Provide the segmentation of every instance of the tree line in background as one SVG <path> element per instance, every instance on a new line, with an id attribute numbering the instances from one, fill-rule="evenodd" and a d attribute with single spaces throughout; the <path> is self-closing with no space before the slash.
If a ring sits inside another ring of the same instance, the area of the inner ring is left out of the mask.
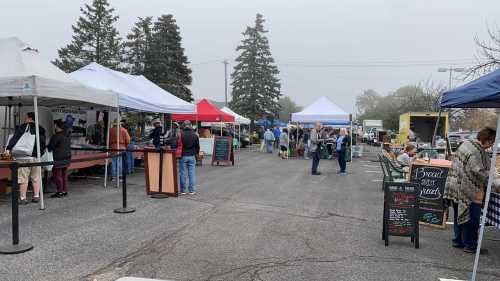
<path id="1" fill-rule="evenodd" d="M 172 14 L 162 15 L 155 20 L 151 17 L 139 17 L 129 33 L 125 39 L 121 38 L 115 26 L 119 18 L 107 0 L 93 0 L 91 4 L 86 4 L 80 9 L 82 14 L 72 28 L 74 33 L 71 42 L 66 46 L 58 50 L 58 58 L 54 60 L 54 64 L 64 71 L 73 72 L 90 63 L 95 62 L 112 69 L 138 75 L 142 75 L 172 94 L 189 102 L 194 101 L 190 88 L 192 81 L 191 71 L 188 59 L 181 44 L 182 38 L 176 21 Z M 277 118 L 280 112 L 280 81 L 277 76 L 279 72 L 271 53 L 268 39 L 265 34 L 263 15 L 257 14 L 254 26 L 246 28 L 240 45 L 236 50 L 239 54 L 232 75 L 232 97 L 231 106 L 233 110 L 254 120 L 264 118 L 273 119 Z"/>

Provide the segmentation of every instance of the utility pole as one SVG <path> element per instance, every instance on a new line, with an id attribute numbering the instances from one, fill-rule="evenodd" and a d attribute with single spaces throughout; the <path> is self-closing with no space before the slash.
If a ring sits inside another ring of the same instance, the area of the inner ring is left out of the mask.
<path id="1" fill-rule="evenodd" d="M 229 63 L 227 59 L 226 58 L 223 62 L 224 66 L 225 84 L 225 105 L 227 108 L 228 104 L 228 86 L 227 67 Z"/>

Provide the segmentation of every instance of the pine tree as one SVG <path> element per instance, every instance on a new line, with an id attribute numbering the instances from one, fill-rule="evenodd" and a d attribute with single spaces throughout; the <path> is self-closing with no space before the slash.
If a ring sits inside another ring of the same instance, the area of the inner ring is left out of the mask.
<path id="1" fill-rule="evenodd" d="M 279 106 L 278 101 L 281 95 L 280 90 L 280 81 L 278 77 L 279 71 L 275 63 L 271 53 L 268 40 L 265 35 L 268 31 L 264 29 L 263 25 L 265 20 L 261 14 L 257 14 L 254 28 L 249 26 L 243 34 L 242 44 L 235 49 L 241 53 L 236 60 L 237 64 L 234 68 L 232 75 L 232 97 L 231 106 L 235 111 L 248 117 L 253 121 L 265 117 L 273 118 L 279 111 Z"/>
<path id="2" fill-rule="evenodd" d="M 113 25 L 118 20 L 118 16 L 113 15 L 114 8 L 110 8 L 107 0 L 93 0 L 92 5 L 85 4 L 85 8 L 79 8 L 83 15 L 79 18 L 76 24 L 72 26 L 74 34 L 72 38 L 72 42 L 65 47 L 58 50 L 59 57 L 53 63 L 66 72 L 72 72 L 92 62 L 96 62 L 104 66 L 114 69 L 120 69 L 120 65 L 122 60 L 122 43 L 117 30 Z"/>
<path id="3" fill-rule="evenodd" d="M 126 51 L 126 60 L 129 65 L 129 72 L 135 75 L 140 75 L 151 76 L 146 73 L 150 69 L 153 62 L 151 54 L 152 40 L 152 17 L 141 18 L 140 16 L 131 31 L 127 36 L 127 42 L 125 43 Z"/>
<path id="4" fill-rule="evenodd" d="M 187 56 L 184 55 L 184 50 L 181 45 L 182 38 L 180 35 L 179 28 L 173 16 L 169 14 L 160 16 L 154 24 L 152 39 L 151 55 L 154 60 L 150 67 L 145 69 L 146 77 L 174 95 L 189 102 L 193 101 L 191 90 L 188 86 L 192 84 L 191 70 L 188 65 L 189 64 Z"/>

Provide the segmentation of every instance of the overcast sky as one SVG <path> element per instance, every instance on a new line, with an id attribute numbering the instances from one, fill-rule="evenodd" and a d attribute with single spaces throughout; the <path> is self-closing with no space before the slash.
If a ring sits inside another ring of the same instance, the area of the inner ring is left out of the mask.
<path id="1" fill-rule="evenodd" d="M 474 61 L 476 50 L 473 38 L 475 34 L 486 39 L 486 28 L 500 23 L 500 0 L 463 0 L 256 0 L 109 0 L 120 17 L 117 27 L 122 37 L 126 35 L 138 17 L 153 16 L 170 13 L 174 15 L 180 27 L 186 54 L 192 63 L 193 75 L 192 89 L 196 98 L 206 97 L 222 101 L 224 97 L 224 68 L 221 62 L 225 57 L 232 62 L 237 55 L 235 48 L 240 42 L 242 33 L 247 25 L 252 25 L 257 12 L 264 14 L 272 52 L 281 72 L 282 93 L 291 97 L 301 105 L 306 105 L 322 95 L 327 96 L 346 110 L 353 110 L 355 97 L 365 89 L 372 88 L 381 93 L 386 93 L 406 84 L 413 84 L 429 80 L 439 83 L 448 83 L 447 73 L 437 73 L 438 66 L 468 66 Z M 71 25 L 75 23 L 80 14 L 79 7 L 92 0 L 0 0 L 0 37 L 17 36 L 40 50 L 41 54 L 48 60 L 55 58 L 58 49 L 70 42 L 72 34 Z"/>

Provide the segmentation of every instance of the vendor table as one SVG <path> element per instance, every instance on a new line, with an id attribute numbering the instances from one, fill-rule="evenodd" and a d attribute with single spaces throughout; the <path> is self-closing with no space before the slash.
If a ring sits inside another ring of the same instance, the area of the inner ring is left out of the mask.
<path id="1" fill-rule="evenodd" d="M 99 159 L 95 160 L 90 160 L 88 161 L 71 163 L 68 169 L 70 170 L 87 168 L 90 167 L 98 165 L 104 166 L 105 164 L 105 159 Z M 106 153 L 84 153 L 80 154 L 77 154 L 72 156 L 72 160 L 76 160 L 88 158 L 104 157 L 108 154 Z M 10 179 L 10 177 L 11 173 L 10 168 L 0 168 L 0 180 L 5 179 Z M 0 164 L 9 164 L 13 162 L 14 161 L 6 160 L 0 160 Z"/>

